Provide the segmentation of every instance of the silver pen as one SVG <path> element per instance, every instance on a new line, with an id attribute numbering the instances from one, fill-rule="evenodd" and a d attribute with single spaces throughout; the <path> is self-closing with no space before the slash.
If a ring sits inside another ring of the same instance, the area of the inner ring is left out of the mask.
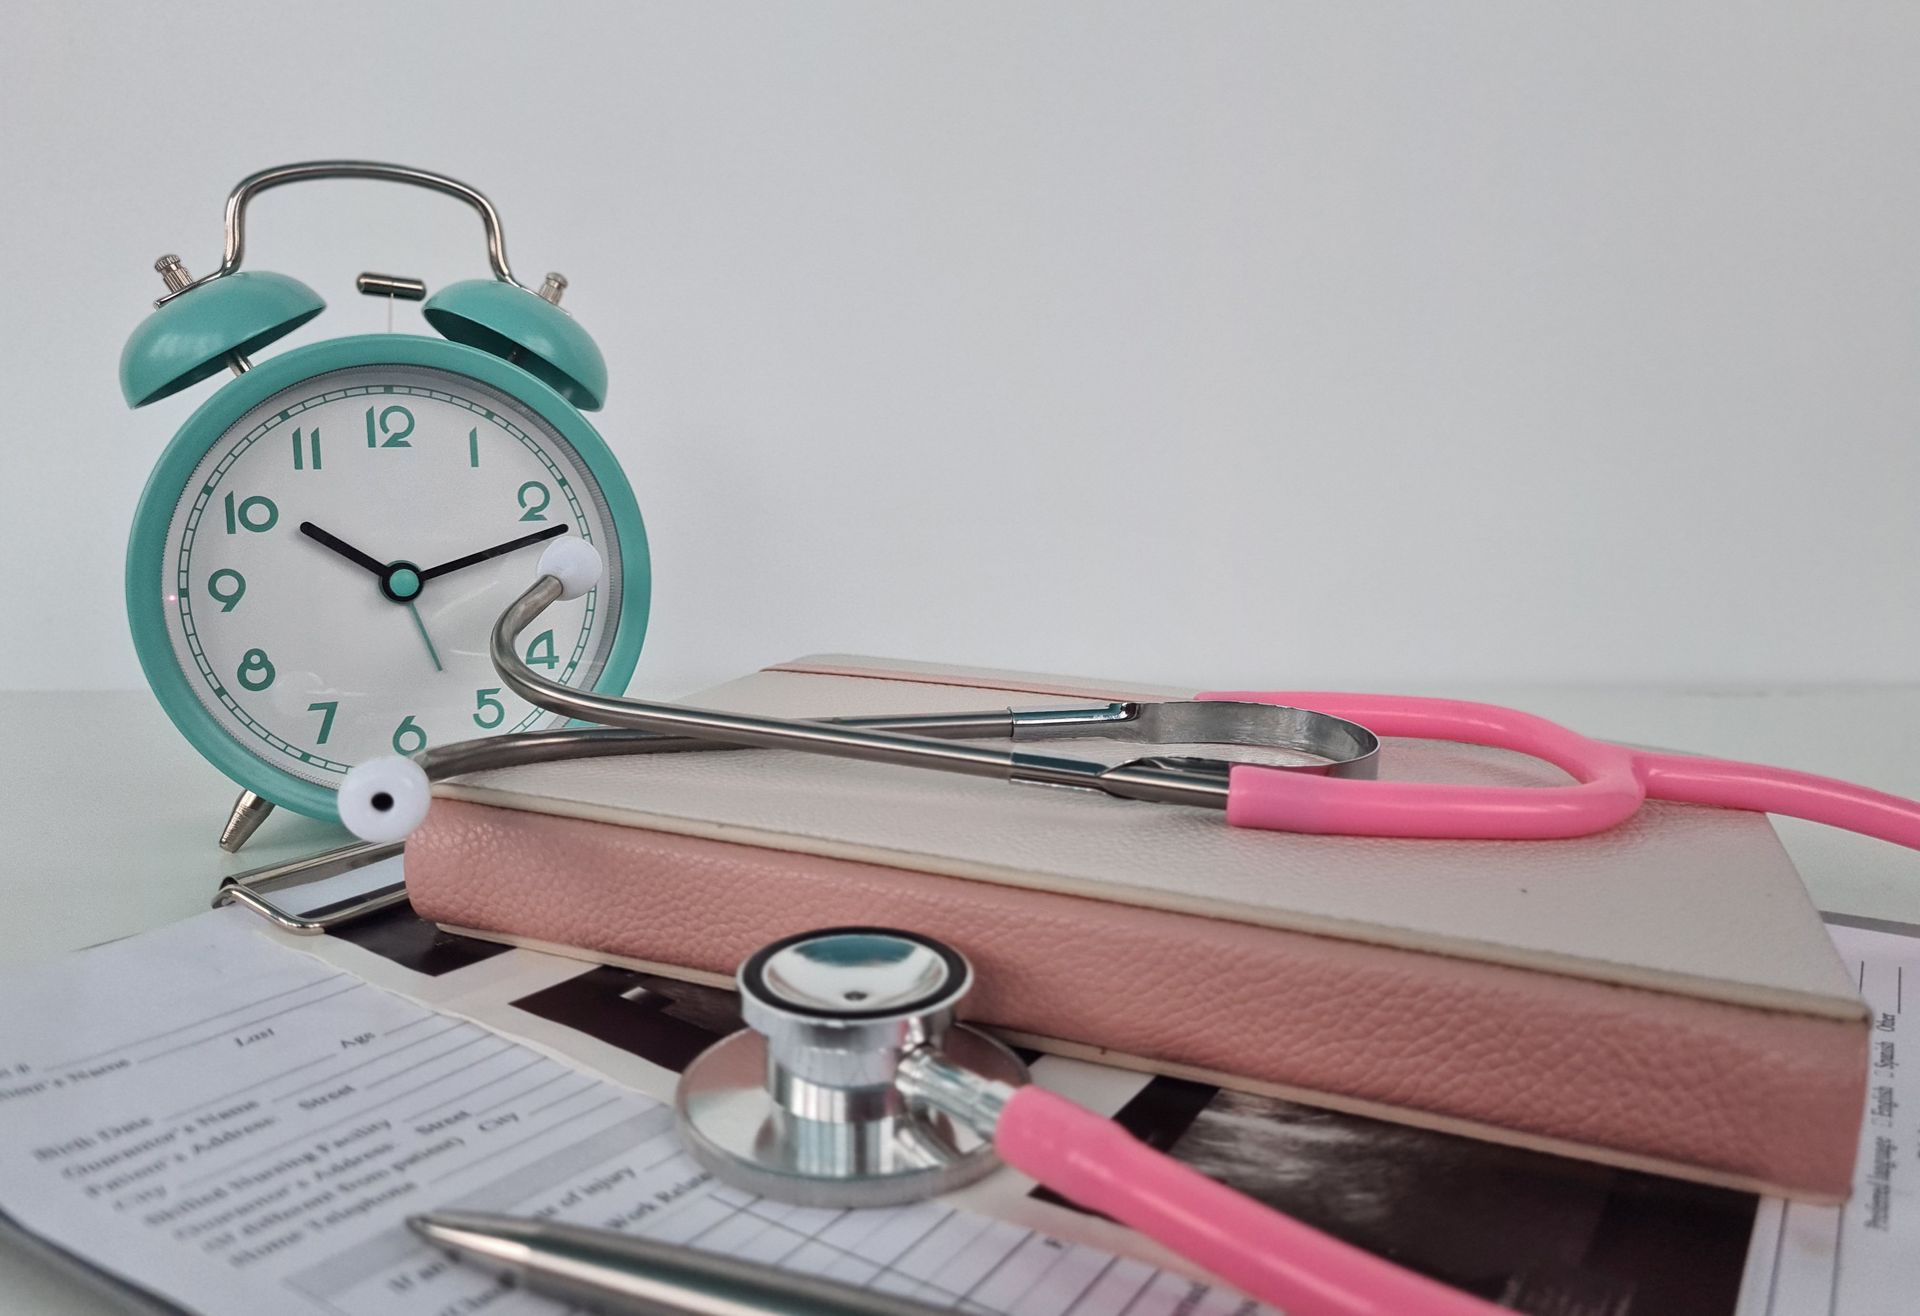
<path id="1" fill-rule="evenodd" d="M 614 1316 L 935 1316 L 949 1309 L 749 1261 L 600 1229 L 478 1212 L 440 1211 L 408 1218 L 412 1231 L 463 1260 L 473 1260 L 505 1274 L 529 1291 Z"/>

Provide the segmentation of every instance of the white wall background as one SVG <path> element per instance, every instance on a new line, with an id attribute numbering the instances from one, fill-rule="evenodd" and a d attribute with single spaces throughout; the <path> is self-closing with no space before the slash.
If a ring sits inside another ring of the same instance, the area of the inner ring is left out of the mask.
<path id="1" fill-rule="evenodd" d="M 649 521 L 658 575 L 653 628 L 636 685 L 669 692 L 819 648 L 1218 684 L 1441 685 L 1484 680 L 1867 681 L 1913 679 L 1920 624 L 1920 6 L 1674 3 L 737 5 L 308 3 L 134 6 L 10 1 L 0 53 L 0 243 L 10 262 L 0 316 L 4 403 L 0 687 L 137 687 L 120 597 L 121 552 L 136 496 L 166 438 L 213 386 L 128 414 L 114 382 L 119 348 L 158 290 L 152 258 L 175 249 L 200 273 L 216 263 L 223 195 L 251 169 L 306 157 L 361 156 L 423 164 L 475 182 L 500 204 L 521 273 L 561 269 L 614 374 L 601 428 L 626 464 Z M 381 328 L 385 309 L 351 290 L 360 269 L 418 274 L 434 286 L 484 272 L 477 226 L 454 202 L 373 184 L 330 183 L 272 193 L 253 209 L 249 262 L 309 281 L 332 309 L 290 343 Z"/>

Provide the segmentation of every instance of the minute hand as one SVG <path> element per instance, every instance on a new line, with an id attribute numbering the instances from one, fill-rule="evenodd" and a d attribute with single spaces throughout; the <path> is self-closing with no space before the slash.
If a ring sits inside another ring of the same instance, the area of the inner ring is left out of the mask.
<path id="1" fill-rule="evenodd" d="M 529 545 L 565 534 L 569 527 L 563 523 L 419 571 L 419 579 L 424 582 L 508 553 Z"/>

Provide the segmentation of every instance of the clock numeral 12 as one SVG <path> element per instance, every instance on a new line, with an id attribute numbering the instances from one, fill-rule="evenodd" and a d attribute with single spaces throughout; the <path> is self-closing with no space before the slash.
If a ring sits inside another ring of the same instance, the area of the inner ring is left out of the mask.
<path id="1" fill-rule="evenodd" d="M 295 471 L 306 470 L 309 464 L 313 470 L 321 470 L 320 430 L 316 428 L 305 436 L 306 442 L 303 446 L 303 431 L 297 427 L 291 434 L 293 465 Z"/>
<path id="2" fill-rule="evenodd" d="M 477 427 L 470 429 L 469 438 L 469 455 L 471 468 L 479 468 L 480 462 Z"/>
<path id="3" fill-rule="evenodd" d="M 367 448 L 405 448 L 412 447 L 407 437 L 414 431 L 415 419 L 408 408 L 398 405 L 392 405 L 378 411 L 378 437 L 376 433 L 376 407 L 368 407 L 365 414 Z M 404 423 L 404 428 L 397 427 Z"/>

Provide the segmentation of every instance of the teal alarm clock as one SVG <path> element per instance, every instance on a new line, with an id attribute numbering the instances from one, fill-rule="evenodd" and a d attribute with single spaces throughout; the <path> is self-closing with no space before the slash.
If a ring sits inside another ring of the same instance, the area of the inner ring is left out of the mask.
<path id="1" fill-rule="evenodd" d="M 242 793 L 219 837 L 223 848 L 237 850 L 275 804 L 316 818 L 336 818 L 334 792 L 347 769 L 370 758 L 481 736 L 545 729 L 562 721 L 505 690 L 487 656 L 494 621 L 526 584 L 545 543 L 568 534 L 592 542 L 608 567 L 599 587 L 544 614 L 539 632 L 520 638 L 526 662 L 571 687 L 621 693 L 633 672 L 647 625 L 651 570 L 641 512 L 620 465 L 583 413 L 602 406 L 608 375 L 599 349 L 558 302 L 567 281 L 552 274 L 536 292 L 513 278 L 497 210 L 471 186 L 427 171 L 373 162 L 325 161 L 276 167 L 245 178 L 228 197 L 224 257 L 215 273 L 194 281 L 171 255 L 156 264 L 168 291 L 126 344 L 119 373 L 127 404 L 138 408 L 229 371 L 234 374 L 192 414 L 164 450 L 137 504 L 126 560 L 126 599 L 135 647 L 147 680 L 173 723 Z M 262 190 L 326 177 L 376 179 L 425 187 L 467 201 L 482 217 L 493 277 L 456 282 L 428 297 L 418 280 L 363 273 L 361 291 L 416 301 L 435 336 L 389 332 L 321 341 L 256 362 L 253 354 L 321 313 L 323 299 L 296 279 L 242 268 L 246 205 Z"/>

